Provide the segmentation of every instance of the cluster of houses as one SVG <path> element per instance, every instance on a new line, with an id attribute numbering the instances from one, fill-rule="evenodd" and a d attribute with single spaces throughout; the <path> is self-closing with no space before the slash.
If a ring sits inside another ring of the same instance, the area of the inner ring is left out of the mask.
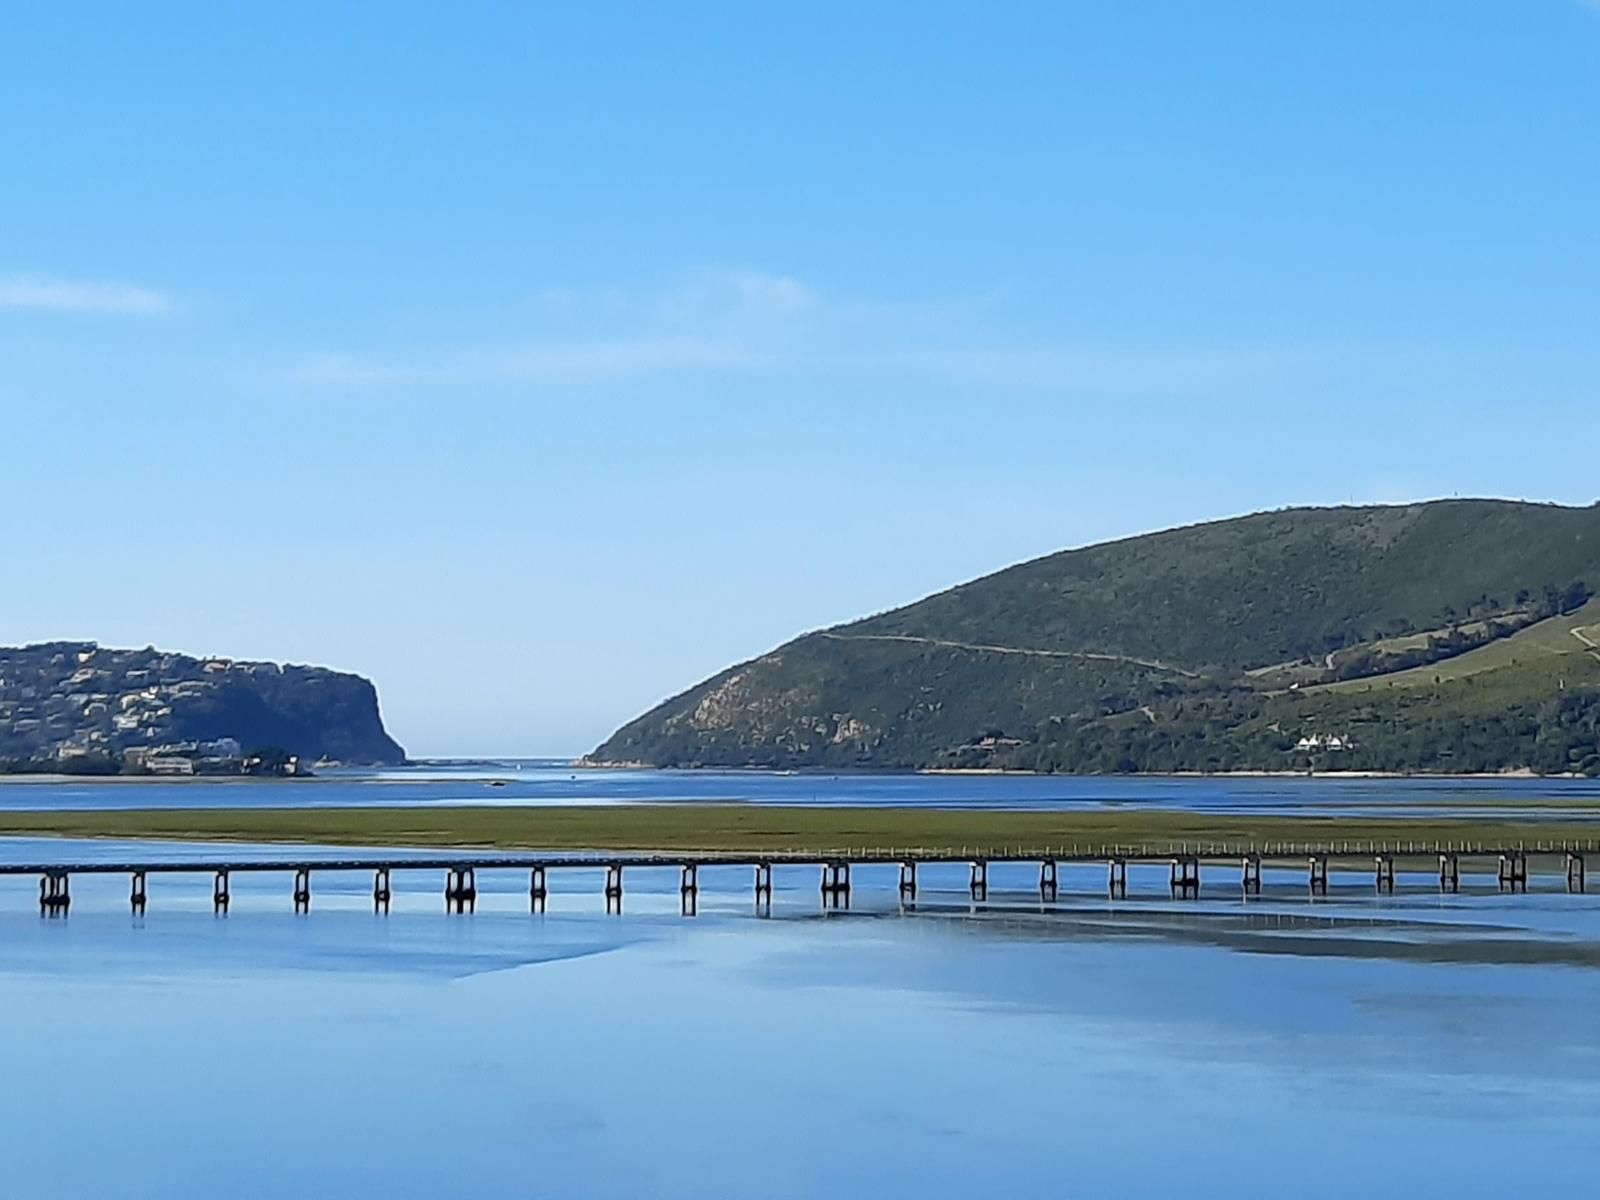
<path id="1" fill-rule="evenodd" d="M 189 775 L 203 773 L 234 773 L 243 766 L 243 749 L 237 740 L 230 737 L 204 742 L 189 741 L 148 748 L 130 748 L 124 751 L 123 760 L 131 769 L 152 774 L 175 775 Z"/>
<path id="2" fill-rule="evenodd" d="M 149 747 L 131 747 L 121 751 L 120 760 L 130 773 L 175 776 L 246 774 L 266 773 L 291 776 L 307 774 L 296 755 L 268 764 L 260 754 L 246 754 L 237 739 L 225 737 L 207 741 L 184 741 Z M 74 758 L 87 758 L 102 753 L 92 746 L 70 743 L 57 748 L 56 756 L 59 761 L 69 762 Z"/>
<path id="3" fill-rule="evenodd" d="M 235 773 L 247 768 L 240 744 L 230 737 L 202 743 L 172 740 L 174 709 L 198 701 L 214 688 L 217 676 L 235 669 L 250 671 L 264 665 L 219 658 L 200 660 L 157 651 L 106 650 L 93 643 L 59 643 L 0 651 L 0 755 L 55 758 L 59 761 L 117 759 L 133 770 L 162 774 Z"/>
<path id="4" fill-rule="evenodd" d="M 1314 734 L 1300 737 L 1295 746 L 1297 752 L 1341 752 L 1353 748 L 1354 742 L 1348 735 Z"/>

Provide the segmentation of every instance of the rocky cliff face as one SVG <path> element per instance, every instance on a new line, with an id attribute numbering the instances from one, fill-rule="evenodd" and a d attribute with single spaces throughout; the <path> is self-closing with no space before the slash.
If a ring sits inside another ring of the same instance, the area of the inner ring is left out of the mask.
<path id="1" fill-rule="evenodd" d="M 330 759 L 348 763 L 396 764 L 404 761 L 404 751 L 384 729 L 373 684 L 363 677 L 318 667 L 200 658 L 154 650 L 115 650 L 88 643 L 50 643 L 18 648 L 0 648 L 0 758 L 14 762 L 84 758 L 124 760 L 130 751 L 159 751 L 164 747 L 232 739 L 245 751 L 264 746 L 279 747 L 306 760 Z"/>

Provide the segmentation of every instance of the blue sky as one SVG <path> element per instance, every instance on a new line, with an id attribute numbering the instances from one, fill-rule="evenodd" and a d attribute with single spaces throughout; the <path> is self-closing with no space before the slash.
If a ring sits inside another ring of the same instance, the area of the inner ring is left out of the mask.
<path id="1" fill-rule="evenodd" d="M 61 637 L 330 664 L 373 676 L 393 732 L 416 754 L 580 752 L 655 700 L 806 629 L 883 608 L 1026 557 L 1113 536 L 1283 504 L 1480 494 L 1594 502 L 1600 349 L 1600 7 L 1575 0 L 1168 3 L 1121 1 L 1027 5 L 36 5 L 10 13 L 0 52 L 0 377 L 9 555 L 0 593 L 0 642 Z"/>

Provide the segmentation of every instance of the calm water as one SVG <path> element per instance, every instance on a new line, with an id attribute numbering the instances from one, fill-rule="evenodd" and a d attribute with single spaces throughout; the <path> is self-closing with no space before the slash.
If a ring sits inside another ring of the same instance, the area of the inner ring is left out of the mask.
<path id="1" fill-rule="evenodd" d="M 1125 1194 L 1478 1195 L 1592 1186 L 1600 1113 L 1600 894 L 1570 898 L 1546 878 L 1528 896 L 1436 895 L 1421 876 L 1381 900 L 1353 878 L 1313 904 L 1298 875 L 1269 875 L 1267 896 L 1246 905 L 1220 873 L 1198 903 L 1168 900 L 1162 870 L 1134 871 L 1129 901 L 1107 904 L 1100 871 L 1064 871 L 1062 901 L 1041 910 L 1030 869 L 993 867 L 990 904 L 972 908 L 961 869 L 925 869 L 917 911 L 899 911 L 892 872 L 858 871 L 854 912 L 823 917 L 812 872 L 780 872 L 772 919 L 753 917 L 745 871 L 704 870 L 701 915 L 679 918 L 674 873 L 630 873 L 624 917 L 603 914 L 598 876 L 555 875 L 549 913 L 528 914 L 524 876 L 485 873 L 476 916 L 445 917 L 437 878 L 401 873 L 391 916 L 371 914 L 368 878 L 317 876 L 313 914 L 291 914 L 288 876 L 235 877 L 233 911 L 214 917 L 204 877 L 152 878 L 148 915 L 129 916 L 124 878 L 75 880 L 71 917 L 40 920 L 34 880 L 0 880 L 1 1131 L 5 1196 L 795 1196 Z M 0 858 L 19 862 L 65 853 L 58 842 L 0 840 Z M 79 802 L 75 788 L 28 784 L 29 805 Z M 69 852 L 124 857 L 137 846 L 97 844 Z M 791 781 L 739 778 L 750 792 L 784 791 Z M 1181 803 L 1214 803 L 1213 785 L 1196 781 Z M 346 790 L 434 787 L 346 781 Z M 914 784 L 835 781 L 840 790 Z M 1171 803 L 1165 791 L 1119 802 Z"/>
<path id="2" fill-rule="evenodd" d="M 1036 808 L 1041 809 L 1149 806 L 1219 812 L 1334 814 L 1358 810 L 1367 815 L 1437 816 L 1459 812 L 1570 816 L 1574 804 L 1600 811 L 1600 780 L 1487 779 L 1211 778 L 1162 778 L 877 774 L 839 775 L 693 771 L 580 770 L 548 759 L 379 771 L 332 770 L 302 781 L 156 780 L 40 782 L 0 777 L 0 808 L 293 807 L 409 804 L 528 805 L 715 802 L 726 803 Z"/>

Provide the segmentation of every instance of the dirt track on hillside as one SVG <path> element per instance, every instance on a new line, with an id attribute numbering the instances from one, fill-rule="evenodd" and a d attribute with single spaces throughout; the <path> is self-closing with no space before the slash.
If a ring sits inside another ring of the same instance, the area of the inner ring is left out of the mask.
<path id="1" fill-rule="evenodd" d="M 1057 651 L 1012 647 L 906 635 L 887 635 L 823 633 L 821 637 L 841 641 L 878 641 L 917 644 L 979 652 L 1006 654 L 1043 658 L 1109 662 L 1136 665 L 1148 669 L 1177 674 L 1189 678 L 1199 678 L 1198 673 L 1156 660 L 1098 652 Z"/>

